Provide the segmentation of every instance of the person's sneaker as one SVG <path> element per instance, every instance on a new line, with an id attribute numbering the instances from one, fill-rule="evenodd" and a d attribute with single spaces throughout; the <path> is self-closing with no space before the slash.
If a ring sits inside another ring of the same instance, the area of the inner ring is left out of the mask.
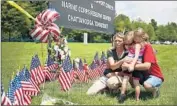
<path id="1" fill-rule="evenodd" d="M 120 94 L 119 98 L 118 99 L 119 104 L 120 103 L 124 103 L 125 99 L 126 99 L 126 95 L 124 94 Z"/>
<path id="2" fill-rule="evenodd" d="M 160 92 L 159 87 L 155 87 L 155 91 L 153 93 L 153 98 L 158 98 L 160 94 Z"/>

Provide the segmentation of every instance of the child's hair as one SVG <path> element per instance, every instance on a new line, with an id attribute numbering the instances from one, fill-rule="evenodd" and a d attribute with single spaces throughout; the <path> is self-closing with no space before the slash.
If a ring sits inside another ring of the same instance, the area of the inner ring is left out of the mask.
<path id="1" fill-rule="evenodd" d="M 125 34 L 124 41 L 131 40 L 133 42 L 134 35 L 134 31 L 130 31 Z"/>
<path id="2" fill-rule="evenodd" d="M 134 31 L 134 36 L 142 38 L 144 41 L 148 41 L 149 39 L 149 37 L 147 33 L 146 34 L 142 28 L 138 28 L 138 29 Z"/>
<path id="3" fill-rule="evenodd" d="M 149 40 L 149 36 L 146 32 L 143 39 L 148 42 Z"/>

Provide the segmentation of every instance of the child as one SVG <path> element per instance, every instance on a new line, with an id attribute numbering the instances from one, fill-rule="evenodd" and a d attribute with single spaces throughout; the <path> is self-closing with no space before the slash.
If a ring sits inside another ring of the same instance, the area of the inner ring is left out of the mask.
<path id="1" fill-rule="evenodd" d="M 129 64 L 128 71 L 131 72 L 134 70 L 134 67 L 136 63 L 142 63 L 142 58 L 144 51 L 144 46 L 147 42 L 148 38 L 148 35 L 141 29 L 139 29 L 136 31 L 135 32 L 131 31 L 126 35 L 124 39 L 124 43 L 125 47 L 128 51 L 129 52 L 127 57 L 129 57 L 126 59 L 130 59 L 133 61 L 129 62 L 131 61 L 128 62 L 124 62 L 123 64 Z M 125 68 L 123 68 L 123 70 L 128 70 Z"/>
<path id="2" fill-rule="evenodd" d="M 135 64 L 142 63 L 142 59 L 144 51 L 144 46 L 147 42 L 148 38 L 148 35 L 141 29 L 139 29 L 135 31 L 131 31 L 127 33 L 124 39 L 124 43 L 125 47 L 128 51 L 129 52 L 127 57 L 127 61 L 124 62 L 123 65 L 126 64 L 128 64 L 129 67 L 122 67 L 122 69 L 124 72 L 124 76 L 122 85 L 121 94 L 119 100 L 119 102 L 124 102 L 125 98 L 125 93 L 127 85 L 128 82 L 131 74 L 132 74 L 133 80 L 133 82 L 135 86 L 135 94 L 136 92 L 135 96 L 137 101 L 139 100 L 140 91 L 139 82 L 139 78 L 135 77 L 140 75 L 135 75 L 137 74 L 142 74 L 135 71 L 135 72 L 132 73 L 134 74 L 130 73 L 135 70 L 134 69 Z"/>

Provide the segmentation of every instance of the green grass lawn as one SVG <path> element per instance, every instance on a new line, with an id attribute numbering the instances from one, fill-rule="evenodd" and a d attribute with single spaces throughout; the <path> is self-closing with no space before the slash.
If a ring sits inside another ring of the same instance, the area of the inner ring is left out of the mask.
<path id="1" fill-rule="evenodd" d="M 153 45 L 154 48 L 158 51 L 157 56 L 158 62 L 160 66 L 161 67 L 165 78 L 165 82 L 163 84 L 160 89 L 161 93 L 160 97 L 156 99 L 152 99 L 150 93 L 146 92 L 142 87 L 141 98 L 142 99 L 138 102 L 137 103 L 134 99 L 134 89 L 133 89 L 129 87 L 127 94 L 128 94 L 128 98 L 124 104 L 129 105 L 161 105 L 168 104 L 172 105 L 177 104 L 176 99 L 177 101 L 177 89 L 176 91 L 177 85 L 177 46 L 167 45 Z M 37 53 L 38 54 L 42 64 L 43 64 L 46 59 L 47 53 L 46 48 L 46 44 L 27 43 L 19 42 L 21 43 L 11 42 L 4 42 L 2 43 L 1 44 L 1 49 L 2 53 L 1 58 L 1 68 L 2 72 L 1 76 L 4 87 L 6 92 L 7 92 L 8 86 L 13 72 L 16 73 L 17 69 L 21 68 L 26 64 L 29 70 L 32 56 Z M 50 96 L 58 98 L 63 99 L 76 103 L 80 104 L 105 105 L 109 105 L 118 104 L 116 98 L 116 96 L 112 94 L 100 94 L 93 96 L 88 96 L 85 94 L 87 90 L 91 85 L 93 81 L 87 84 L 83 83 L 84 84 L 75 84 L 73 85 L 71 90 L 67 93 L 60 90 L 60 86 L 57 80 L 52 82 L 46 82 L 45 87 L 43 90 L 43 85 L 41 85 L 41 89 L 42 91 L 40 95 L 36 97 L 33 97 L 32 101 L 32 105 L 39 104 L 41 103 L 41 100 L 44 93 L 46 93 Z M 110 46 L 111 48 L 111 44 L 103 43 L 94 43 L 86 45 L 82 43 L 69 43 L 69 47 L 71 50 L 71 55 L 72 59 L 78 57 L 82 58 L 83 59 L 85 58 L 89 64 L 90 64 L 93 59 L 94 56 L 96 51 L 99 51 L 99 56 L 101 55 L 101 51 L 106 51 Z M 43 57 L 42 54 L 42 49 L 43 51 Z"/>

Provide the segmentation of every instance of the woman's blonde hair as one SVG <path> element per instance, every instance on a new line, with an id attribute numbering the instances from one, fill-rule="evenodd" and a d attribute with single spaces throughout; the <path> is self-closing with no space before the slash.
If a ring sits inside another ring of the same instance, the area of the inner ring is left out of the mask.
<path id="1" fill-rule="evenodd" d="M 124 39 L 124 34 L 120 32 L 119 32 L 115 34 L 114 33 L 113 40 L 114 41 L 116 37 L 118 37 L 122 39 Z"/>
<path id="2" fill-rule="evenodd" d="M 114 41 L 116 38 L 122 38 L 120 39 L 124 40 L 124 34 L 120 32 L 116 33 L 115 33 L 112 40 L 112 48 L 115 48 Z"/>
<path id="3" fill-rule="evenodd" d="M 134 35 L 135 37 L 139 37 L 146 41 L 150 40 L 149 39 L 149 37 L 147 33 L 145 33 L 145 32 L 142 28 L 138 28 L 138 29 L 134 31 Z"/>

